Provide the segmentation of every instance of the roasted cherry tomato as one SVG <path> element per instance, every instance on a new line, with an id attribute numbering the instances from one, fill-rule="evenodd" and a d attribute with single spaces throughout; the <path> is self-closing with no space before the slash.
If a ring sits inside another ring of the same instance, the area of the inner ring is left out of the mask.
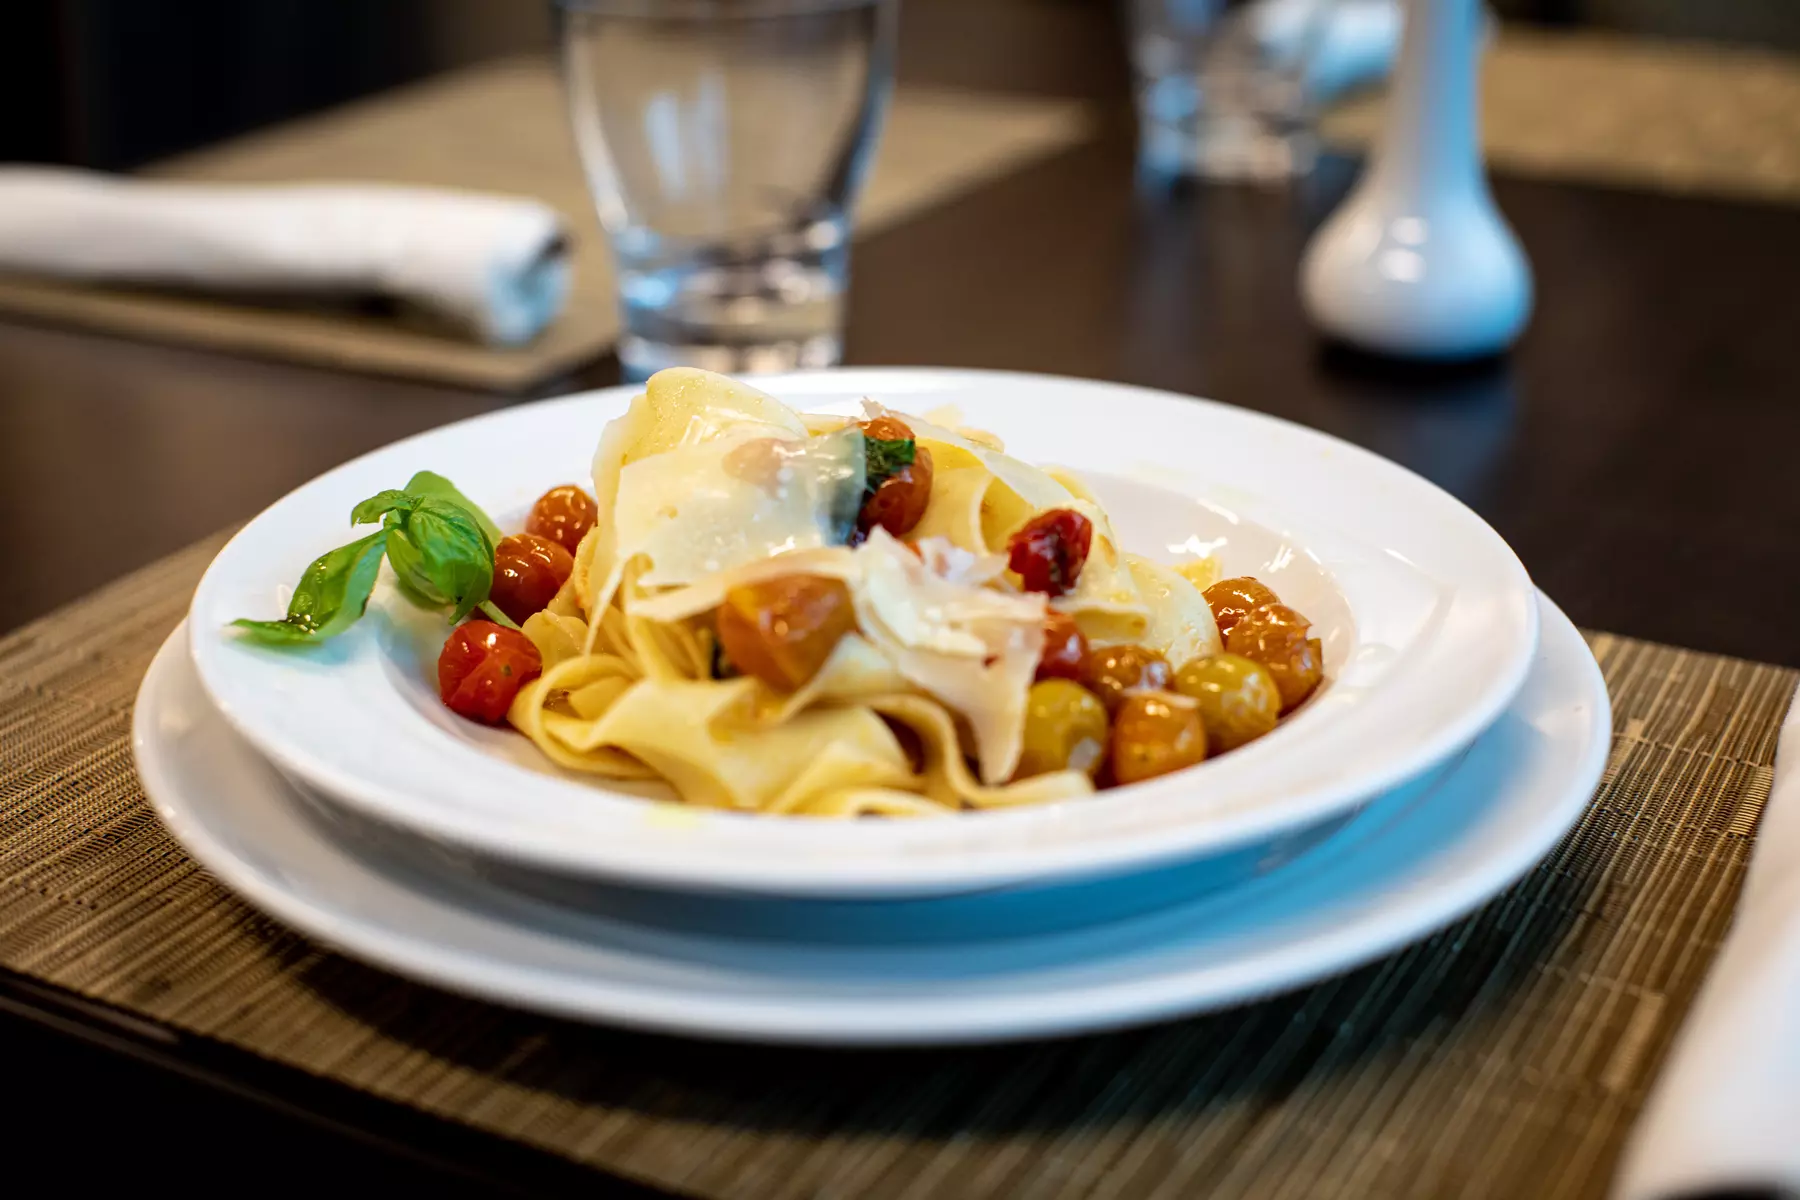
<path id="1" fill-rule="evenodd" d="M 1110 765 L 1113 781 L 1121 785 L 1138 782 L 1203 762 L 1207 752 L 1207 740 L 1198 706 L 1188 697 L 1159 692 L 1143 692 L 1128 696 L 1115 715 L 1111 741 Z"/>
<path id="2" fill-rule="evenodd" d="M 1054 509 L 1038 514 L 1009 537 L 1009 566 L 1021 579 L 1026 590 L 1057 596 L 1074 589 L 1091 547 L 1093 525 L 1087 517 L 1071 509 Z"/>
<path id="3" fill-rule="evenodd" d="M 896 537 L 902 537 L 920 522 L 928 506 L 934 474 L 931 451 L 915 442 L 913 462 L 887 477 L 865 501 L 859 514 L 858 531 L 865 535 L 878 525 Z M 884 415 L 862 423 L 865 438 L 887 441 L 914 440 L 913 431 L 901 421 Z"/>
<path id="4" fill-rule="evenodd" d="M 901 420 L 892 416 L 883 415 L 857 423 L 866 438 L 885 441 L 913 440 L 915 436 L 913 430 Z"/>
<path id="5" fill-rule="evenodd" d="M 1275 729 L 1283 703 L 1275 680 L 1267 666 L 1247 658 L 1227 653 L 1195 659 L 1184 665 L 1175 675 L 1174 690 L 1196 701 L 1207 733 L 1209 750 L 1216 754 L 1234 749 Z"/>
<path id="6" fill-rule="evenodd" d="M 542 661 L 537 649 L 525 634 L 485 620 L 471 620 L 453 630 L 442 650 L 438 662 L 438 682 L 442 701 L 458 715 L 487 724 L 500 724 L 520 687 L 541 675 Z"/>
<path id="7" fill-rule="evenodd" d="M 1109 712 L 1116 712 L 1129 694 L 1139 691 L 1168 689 L 1172 678 L 1171 666 L 1160 652 L 1135 645 L 1092 647 L 1081 660 L 1077 680 L 1099 697 Z"/>
<path id="8" fill-rule="evenodd" d="M 1088 651 L 1087 642 L 1074 618 L 1066 614 L 1052 610 L 1047 613 L 1044 629 L 1045 638 L 1035 677 L 1039 681 L 1053 678 L 1079 680 L 1082 662 Z"/>
<path id="9" fill-rule="evenodd" d="M 1281 699 L 1281 712 L 1286 713 L 1298 706 L 1316 689 L 1323 676 L 1322 645 L 1318 639 L 1306 637 L 1310 624 L 1302 615 L 1285 605 L 1267 604 L 1254 609 L 1235 625 L 1225 641 L 1227 651 L 1262 664 L 1273 678 Z"/>
<path id="10" fill-rule="evenodd" d="M 717 631 L 721 646 L 733 667 L 779 690 L 796 690 L 814 677 L 843 635 L 855 624 L 849 588 L 840 580 L 804 575 L 793 575 L 731 588 L 717 613 Z"/>
<path id="11" fill-rule="evenodd" d="M 585 490 L 575 485 L 561 485 L 546 492 L 535 502 L 526 524 L 526 532 L 548 539 L 560 545 L 573 556 L 581 540 L 596 523 L 597 505 Z"/>
<path id="12" fill-rule="evenodd" d="M 1239 577 L 1220 581 L 1203 590 L 1203 595 L 1213 612 L 1222 638 L 1249 612 L 1262 605 L 1279 602 L 1276 594 L 1260 581 L 1250 577 Z"/>
<path id="13" fill-rule="evenodd" d="M 521 624 L 530 616 L 544 609 L 573 571 L 573 557 L 561 544 L 542 536 L 526 533 L 505 537 L 495 548 L 495 572 L 489 599 L 508 617 Z"/>
<path id="14" fill-rule="evenodd" d="M 1068 769 L 1086 771 L 1092 778 L 1105 763 L 1108 746 L 1108 716 L 1098 697 L 1069 679 L 1045 679 L 1033 684 L 1028 693 L 1020 759 L 1014 778 L 1023 778 Z"/>

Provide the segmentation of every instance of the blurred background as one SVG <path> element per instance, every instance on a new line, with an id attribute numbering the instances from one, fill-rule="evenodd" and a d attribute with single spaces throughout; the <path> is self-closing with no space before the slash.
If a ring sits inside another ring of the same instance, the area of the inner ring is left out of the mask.
<path id="1" fill-rule="evenodd" d="M 61 0 L 14 0 L 0 53 L 0 159 L 122 169 L 457 67 L 550 46 L 550 5 L 535 0 Z M 1115 10 L 1114 0 L 904 0 L 899 77 L 915 80 L 926 62 L 938 82 L 1032 90 L 1033 79 L 1055 79 L 1063 92 L 1073 80 L 1126 100 L 1125 40 L 1081 47 L 1092 59 L 1076 65 L 1047 58 L 1069 50 L 1043 36 L 1044 10 Z M 1800 4 L 1793 0 L 1496 0 L 1489 7 L 1505 21 L 1611 31 L 1653 38 L 1703 39 L 1800 51 Z"/>

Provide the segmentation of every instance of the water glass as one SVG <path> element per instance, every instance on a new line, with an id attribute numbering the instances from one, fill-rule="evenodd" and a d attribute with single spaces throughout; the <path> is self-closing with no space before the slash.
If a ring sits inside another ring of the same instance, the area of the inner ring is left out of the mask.
<path id="1" fill-rule="evenodd" d="M 1140 164 L 1152 176 L 1239 179 L 1279 179 L 1310 170 L 1316 157 L 1313 104 L 1307 88 L 1308 68 L 1328 20 L 1328 0 L 1127 0 L 1140 132 Z"/>
<path id="2" fill-rule="evenodd" d="M 840 359 L 849 258 L 849 212 L 875 149 L 892 80 L 895 0 L 558 0 L 559 40 L 569 106 L 580 158 L 614 254 L 623 317 L 619 353 L 627 378 L 642 378 L 668 365 L 691 365 L 738 374 L 832 365 Z"/>

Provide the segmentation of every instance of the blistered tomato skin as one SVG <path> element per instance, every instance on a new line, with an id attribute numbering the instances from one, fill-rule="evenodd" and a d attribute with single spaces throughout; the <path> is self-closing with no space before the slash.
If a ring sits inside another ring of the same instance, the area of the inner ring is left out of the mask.
<path id="1" fill-rule="evenodd" d="M 1168 689 L 1174 672 L 1166 659 L 1159 651 L 1132 645 L 1093 647 L 1083 657 L 1077 675 L 1078 681 L 1101 699 L 1108 711 L 1116 713 L 1128 695 L 1139 691 Z"/>
<path id="2" fill-rule="evenodd" d="M 798 689 L 813 678 L 855 620 L 849 590 L 841 580 L 795 574 L 730 589 L 717 613 L 717 632 L 722 649 L 735 669 L 781 691 Z"/>
<path id="3" fill-rule="evenodd" d="M 1044 645 L 1034 677 L 1039 681 L 1055 678 L 1079 680 L 1082 661 L 1088 652 L 1087 642 L 1073 617 L 1061 612 L 1051 611 L 1046 616 Z"/>
<path id="4" fill-rule="evenodd" d="M 521 623 L 547 606 L 573 570 L 573 557 L 562 545 L 542 536 L 526 533 L 507 536 L 495 547 L 495 573 L 489 599 L 515 623 Z"/>
<path id="5" fill-rule="evenodd" d="M 901 420 L 895 417 L 883 415 L 860 422 L 859 426 L 866 438 L 885 441 L 912 440 L 915 436 L 913 430 Z"/>
<path id="6" fill-rule="evenodd" d="M 488 724 L 501 724 L 519 689 L 542 673 L 541 654 L 524 634 L 487 621 L 473 620 L 455 628 L 447 640 L 438 659 L 438 681 L 440 696 L 446 706 L 462 717 Z"/>
<path id="7" fill-rule="evenodd" d="M 1084 515 L 1071 509 L 1052 509 L 1039 514 L 1009 537 L 1009 566 L 1020 578 L 1025 590 L 1058 596 L 1074 589 L 1090 552 L 1093 530 L 1092 522 Z"/>
<path id="8" fill-rule="evenodd" d="M 1269 604 L 1254 610 L 1235 626 L 1226 639 L 1226 651 L 1261 663 L 1273 678 L 1280 696 L 1282 714 L 1290 712 L 1308 698 L 1323 678 L 1322 646 L 1318 638 L 1308 638 L 1309 623 L 1302 615 L 1285 605 Z"/>
<path id="9" fill-rule="evenodd" d="M 1264 665 L 1247 658 L 1227 653 L 1192 660 L 1175 673 L 1174 690 L 1197 701 L 1211 753 L 1224 753 L 1259 738 L 1275 728 L 1281 711 L 1281 698 L 1274 676 Z"/>
<path id="10" fill-rule="evenodd" d="M 535 502 L 527 521 L 525 532 L 554 541 L 573 556 L 582 538 L 596 523 L 597 507 L 593 498 L 577 485 L 561 485 L 546 492 Z"/>
<path id="11" fill-rule="evenodd" d="M 1120 785 L 1135 783 L 1198 764 L 1207 757 L 1207 739 L 1197 705 L 1187 697 L 1159 692 L 1143 692 L 1128 696 L 1115 715 L 1111 741 L 1110 766 L 1113 780 Z"/>
<path id="12" fill-rule="evenodd" d="M 1203 595 L 1213 612 L 1221 637 L 1228 635 L 1231 629 L 1250 611 L 1263 605 L 1279 602 L 1273 591 L 1256 579 L 1248 576 L 1222 580 L 1205 589 Z"/>
<path id="13" fill-rule="evenodd" d="M 929 449 L 915 442 L 913 462 L 890 475 L 863 504 L 857 523 L 858 532 L 865 536 L 878 525 L 894 537 L 903 537 L 918 525 L 928 507 L 934 475 L 933 459 Z M 866 438 L 884 441 L 914 440 L 913 430 L 897 419 L 884 416 L 865 421 L 861 427 Z"/>
<path id="14" fill-rule="evenodd" d="M 1066 679 L 1047 679 L 1034 683 L 1028 692 L 1020 758 L 1014 777 L 1020 779 L 1062 770 L 1081 770 L 1094 778 L 1105 763 L 1108 746 L 1108 716 L 1099 699 L 1078 684 Z"/>

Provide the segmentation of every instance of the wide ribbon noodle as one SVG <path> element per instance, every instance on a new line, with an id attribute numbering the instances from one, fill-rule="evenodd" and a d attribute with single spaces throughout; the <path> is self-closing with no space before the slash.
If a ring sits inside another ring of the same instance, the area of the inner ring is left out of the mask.
<path id="1" fill-rule="evenodd" d="M 739 811 L 829 817 L 929 815 L 1059 801 L 1093 792 L 1088 774 L 1069 769 L 1016 780 L 1029 690 L 1043 646 L 1047 606 L 1069 613 L 1093 645 L 1129 642 L 1155 648 L 1177 663 L 1220 651 L 1220 637 L 1206 600 L 1182 574 L 1120 549 L 1105 511 L 1076 477 L 1013 459 L 990 433 L 957 429 L 865 402 L 867 417 L 896 416 L 931 453 L 936 468 L 925 514 L 903 543 L 878 527 L 855 549 L 847 544 L 865 484 L 862 439 L 846 418 L 802 417 L 775 398 L 707 371 L 674 368 L 655 375 L 625 413 L 606 427 L 592 465 L 599 521 L 578 549 L 574 573 L 552 604 L 522 627 L 543 658 L 543 674 L 518 692 L 508 719 L 559 766 L 612 779 L 662 778 L 689 804 Z M 852 597 L 856 624 L 803 687 L 783 693 L 750 676 L 721 678 L 714 615 L 731 589 L 792 574 L 842 580 Z M 1041 512 L 1074 508 L 1093 522 L 1093 543 L 1074 590 L 1052 600 L 1020 589 L 1003 559 L 1009 535 Z"/>

